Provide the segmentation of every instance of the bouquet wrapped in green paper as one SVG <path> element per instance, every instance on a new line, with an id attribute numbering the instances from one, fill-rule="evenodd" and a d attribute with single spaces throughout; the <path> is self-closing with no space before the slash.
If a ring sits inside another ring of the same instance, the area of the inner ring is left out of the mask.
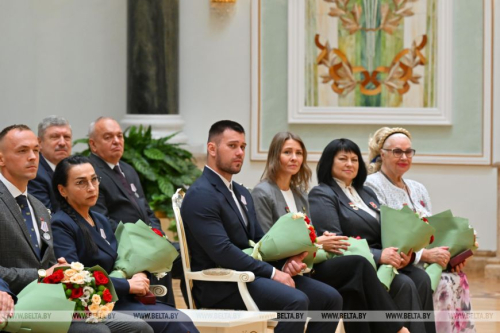
<path id="1" fill-rule="evenodd" d="M 125 223 L 120 222 L 115 233 L 118 243 L 118 247 L 117 251 L 118 255 L 113 271 L 109 276 L 121 278 L 130 278 L 135 274 L 139 272 L 147 271 L 154 274 L 159 278 L 165 276 L 172 268 L 173 261 L 177 258 L 178 254 L 177 250 L 159 230 L 150 227 L 140 220 L 135 223 Z"/>
<path id="2" fill-rule="evenodd" d="M 18 300 L 14 310 L 14 316 L 0 326 L 0 331 L 13 332 L 46 332 L 63 333 L 67 332 L 71 323 L 76 303 L 67 299 L 65 292 L 61 285 L 55 285 L 40 283 L 36 280 L 26 286 L 17 296 Z M 31 319 L 23 320 L 24 316 L 28 317 L 28 314 Z M 33 318 L 40 319 L 35 321 Z"/>
<path id="3" fill-rule="evenodd" d="M 118 299 L 114 287 L 105 270 L 99 266 L 85 268 L 80 262 L 74 262 L 69 266 L 63 266 L 56 268 L 52 274 L 44 278 L 41 284 L 35 280 L 27 286 L 17 295 L 18 301 L 15 307 L 14 317 L 8 320 L 5 327 L 0 327 L 0 329 L 9 332 L 67 332 L 73 318 L 79 318 L 91 323 L 97 323 L 104 319 L 114 309 L 114 304 Z"/>
<path id="4" fill-rule="evenodd" d="M 398 248 L 398 253 L 409 253 L 410 250 L 417 252 L 429 244 L 434 233 L 434 228 L 420 219 L 408 206 L 404 206 L 401 210 L 396 210 L 385 206 L 381 206 L 381 239 L 383 248 L 394 247 Z M 390 286 L 397 272 L 396 268 L 390 265 L 384 264 L 379 267 L 377 274 L 379 279 L 386 288 L 390 291 Z"/>
<path id="5" fill-rule="evenodd" d="M 429 249 L 437 247 L 445 246 L 449 247 L 449 251 L 452 257 L 457 255 L 466 250 L 477 250 L 474 228 L 470 227 L 468 219 L 458 217 L 454 217 L 450 210 L 440 213 L 426 218 L 430 225 L 435 228 L 434 238 L 434 242 L 426 247 Z M 432 289 L 434 292 L 438 285 L 441 277 L 441 273 L 445 268 L 436 263 L 432 263 L 426 267 L 426 271 L 430 277 Z"/>
<path id="6" fill-rule="evenodd" d="M 339 254 L 328 252 L 323 249 L 319 249 L 314 260 L 314 264 L 318 264 L 324 261 L 338 257 L 352 255 L 357 255 L 365 257 L 372 265 L 376 270 L 376 264 L 367 242 L 366 239 L 363 239 L 350 237 L 347 241 L 350 245 L 347 250 L 340 250 L 344 253 Z"/>
<path id="7" fill-rule="evenodd" d="M 279 218 L 266 234 L 262 238 L 258 243 L 251 242 L 251 247 L 242 251 L 258 260 L 267 261 L 274 261 L 284 259 L 301 253 L 307 251 L 309 255 L 302 261 L 310 268 L 312 268 L 314 257 L 319 246 L 316 242 L 316 233 L 307 216 L 301 213 L 287 213 Z"/>

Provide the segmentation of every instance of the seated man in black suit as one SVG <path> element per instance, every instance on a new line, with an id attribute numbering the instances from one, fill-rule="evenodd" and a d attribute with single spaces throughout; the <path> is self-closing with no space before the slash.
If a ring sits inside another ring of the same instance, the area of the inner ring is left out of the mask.
<path id="1" fill-rule="evenodd" d="M 0 278 L 0 331 L 5 319 L 12 318 L 14 311 L 14 305 L 17 300 L 16 296 L 11 292 L 7 284 L 4 280 Z"/>
<path id="2" fill-rule="evenodd" d="M 249 246 L 249 240 L 258 241 L 264 234 L 257 220 L 251 195 L 245 188 L 232 181 L 232 175 L 240 172 L 244 158 L 246 144 L 244 130 L 239 124 L 232 121 L 219 121 L 211 126 L 207 147 L 207 164 L 202 175 L 188 190 L 181 208 L 181 214 L 185 224 L 187 238 L 191 253 L 192 267 L 194 271 L 220 267 L 242 271 L 252 271 L 256 276 L 256 280 L 246 285 L 257 306 L 262 310 L 304 311 L 311 310 L 342 310 L 342 299 L 339 293 L 330 286 L 304 276 L 298 275 L 305 266 L 301 261 L 305 254 L 290 258 L 286 261 L 272 264 L 256 260 L 241 251 Z M 193 291 L 193 296 L 198 307 L 246 309 L 235 283 L 207 282 L 195 281 Z M 304 332 L 305 316 L 299 321 L 279 322 L 275 332 Z M 308 326 L 309 332 L 335 332 L 337 322 L 311 322 Z"/>
<path id="3" fill-rule="evenodd" d="M 92 153 L 89 158 L 94 167 L 95 171 L 101 178 L 101 182 L 99 186 L 99 197 L 97 203 L 92 209 L 107 216 L 112 225 L 112 229 L 115 230 L 119 222 L 128 223 L 134 223 L 140 220 L 158 230 L 162 230 L 160 221 L 151 209 L 145 197 L 144 192 L 137 173 L 132 166 L 121 160 L 124 150 L 124 139 L 121 127 L 114 119 L 106 117 L 100 117 L 89 126 L 89 146 Z M 170 273 L 166 277 L 162 278 L 160 284 L 165 285 L 168 289 L 166 298 L 158 298 L 175 308 L 175 301 Z M 182 275 L 182 268 L 179 260 L 174 265 L 173 271 L 181 270 L 177 275 Z M 158 284 L 156 277 L 151 276 L 151 284 Z"/>
<path id="4" fill-rule="evenodd" d="M 36 197 L 39 200 L 53 213 L 57 211 L 59 206 L 52 190 L 52 179 L 55 168 L 60 161 L 71 155 L 72 143 L 72 131 L 68 121 L 65 118 L 57 116 L 50 116 L 43 119 L 38 126 L 38 141 L 40 145 L 40 159 L 38 171 L 35 179 L 29 181 L 28 186 L 29 193 Z"/>

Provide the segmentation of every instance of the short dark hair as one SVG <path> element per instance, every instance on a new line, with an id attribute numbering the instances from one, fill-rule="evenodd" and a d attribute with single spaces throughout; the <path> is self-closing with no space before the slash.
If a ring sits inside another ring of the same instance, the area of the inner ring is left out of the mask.
<path id="1" fill-rule="evenodd" d="M 222 120 L 217 122 L 212 125 L 209 131 L 208 142 L 213 142 L 215 137 L 219 136 L 227 129 L 229 129 L 235 131 L 239 133 L 245 134 L 244 128 L 238 123 L 230 120 Z"/>
<path id="2" fill-rule="evenodd" d="M 0 133 L 0 143 L 8 133 L 12 130 L 17 129 L 21 131 L 27 130 L 31 130 L 27 125 L 21 124 L 15 124 L 4 128 Z"/>
<path id="3" fill-rule="evenodd" d="M 316 169 L 318 182 L 331 185 L 334 180 L 333 179 L 332 170 L 334 157 L 340 152 L 351 152 L 357 155 L 359 163 L 358 172 L 352 184 L 356 189 L 362 189 L 367 177 L 367 170 L 358 145 L 349 139 L 342 138 L 340 139 L 336 139 L 330 142 L 324 149 Z"/>

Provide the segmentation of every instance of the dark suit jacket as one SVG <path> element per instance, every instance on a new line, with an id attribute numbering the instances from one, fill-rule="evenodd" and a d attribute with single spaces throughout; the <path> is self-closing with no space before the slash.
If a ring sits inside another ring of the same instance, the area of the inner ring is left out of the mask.
<path id="1" fill-rule="evenodd" d="M 59 205 L 56 199 L 52 189 L 52 185 L 53 171 L 41 153 L 40 156 L 40 161 L 38 169 L 36 178 L 28 182 L 28 192 L 39 200 L 49 209 L 54 213 L 59 209 Z"/>
<path id="2" fill-rule="evenodd" d="M 322 183 L 311 190 L 309 194 L 309 201 L 311 218 L 312 224 L 316 227 L 317 234 L 321 235 L 325 230 L 340 235 L 355 237 L 359 236 L 367 240 L 374 258 L 377 263 L 379 262 L 382 250 L 381 241 L 381 228 L 379 222 L 371 215 L 359 208 L 356 210 L 349 205 L 350 200 L 344 193 L 337 183 L 333 182 L 331 186 Z M 379 203 L 375 194 L 371 189 L 365 186 L 363 189 L 358 191 L 359 195 L 369 208 L 378 211 Z M 373 207 L 372 203 L 377 207 Z"/>
<path id="3" fill-rule="evenodd" d="M 242 271 L 251 271 L 258 277 L 270 278 L 274 267 L 268 263 L 256 260 L 241 251 L 249 246 L 249 240 L 259 241 L 264 234 L 257 221 L 253 201 L 251 195 L 244 187 L 233 182 L 235 193 L 248 220 L 247 228 L 230 192 L 220 177 L 210 169 L 205 168 L 202 175 L 188 190 L 181 207 L 181 214 L 184 222 L 192 263 L 193 272 L 206 269 L 220 267 Z M 208 282 L 196 281 L 193 290 L 193 294 L 198 305 L 209 307 L 238 291 L 235 283 Z"/>
<path id="4" fill-rule="evenodd" d="M 288 213 L 287 208 L 287 204 L 283 195 L 280 189 L 276 184 L 269 181 L 262 181 L 253 189 L 251 194 L 255 205 L 258 221 L 264 232 L 268 231 L 280 217 Z M 298 211 L 303 213 L 309 215 L 309 206 L 306 193 L 295 191 L 293 193 L 296 206 Z"/>
<path id="5" fill-rule="evenodd" d="M 15 303 L 16 301 L 17 303 L 17 299 L 16 295 L 11 292 L 8 285 L 4 280 L 0 278 L 0 291 L 8 293 L 13 299 Z"/>
<path id="6" fill-rule="evenodd" d="M 17 294 L 27 285 L 38 278 L 37 270 L 41 268 L 46 269 L 50 267 L 56 263 L 53 248 L 53 240 L 50 222 L 50 216 L 44 205 L 34 197 L 28 194 L 28 199 L 34 211 L 41 237 L 41 258 L 38 257 L 30 240 L 29 232 L 24 221 L 21 211 L 15 199 L 10 193 L 3 183 L 0 180 L 0 277 L 8 283 L 10 288 L 13 293 Z M 41 225 L 42 221 L 47 222 L 50 239 L 46 240 L 42 235 Z"/>
<path id="7" fill-rule="evenodd" d="M 81 220 L 89 231 L 93 240 L 98 248 L 97 254 L 92 254 L 85 244 L 81 229 L 69 215 L 62 211 L 58 211 L 52 218 L 52 225 L 54 236 L 54 251 L 58 257 L 64 257 L 68 263 L 75 262 L 79 262 L 88 268 L 96 265 L 100 266 L 109 273 L 113 270 L 113 267 L 117 257 L 117 242 L 113 232 L 105 216 L 95 212 L 91 212 L 92 219 L 94 220 L 96 227 L 93 227 L 77 213 L 77 218 Z M 130 286 L 126 279 L 116 278 L 112 278 L 113 284 L 119 297 L 128 296 Z M 106 236 L 106 240 L 101 237 L 101 228 Z"/>
<path id="8" fill-rule="evenodd" d="M 121 221 L 125 223 L 130 222 L 134 223 L 140 220 L 162 231 L 160 222 L 151 209 L 146 199 L 137 173 L 132 166 L 122 161 L 119 162 L 120 167 L 126 178 L 129 183 L 134 185 L 136 189 L 136 198 L 135 202 L 131 202 L 126 189 L 115 172 L 111 169 L 107 163 L 95 154 L 91 154 L 90 159 L 95 169 L 97 175 L 101 177 L 101 182 L 99 188 L 99 196 L 97 204 L 91 209 L 108 217 L 113 230 L 116 230 L 117 225 Z"/>

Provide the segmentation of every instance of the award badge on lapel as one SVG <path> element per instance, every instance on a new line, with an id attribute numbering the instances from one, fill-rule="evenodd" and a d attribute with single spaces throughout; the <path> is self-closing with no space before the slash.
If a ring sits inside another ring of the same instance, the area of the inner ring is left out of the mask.
<path id="1" fill-rule="evenodd" d="M 373 202 L 370 202 L 370 204 L 374 209 L 378 210 L 378 206 Z"/>
<path id="2" fill-rule="evenodd" d="M 101 236 L 108 244 L 109 245 L 111 244 L 107 241 L 105 232 L 101 227 L 100 232 Z"/>
<path id="3" fill-rule="evenodd" d="M 139 198 L 139 194 L 137 193 L 137 189 L 135 185 L 132 183 L 130 185 L 132 191 L 137 198 Z"/>
<path id="4" fill-rule="evenodd" d="M 41 225 L 40 229 L 43 231 L 43 235 L 42 236 L 45 240 L 49 241 L 51 238 L 51 237 L 48 231 L 49 231 L 48 225 L 46 221 L 45 222 L 43 218 L 40 218 Z"/>
<path id="5" fill-rule="evenodd" d="M 242 194 L 240 200 L 242 202 L 246 210 L 248 211 L 246 199 Z"/>
<path id="6" fill-rule="evenodd" d="M 353 202 L 349 202 L 349 206 L 354 210 L 358 210 L 359 209 Z"/>

